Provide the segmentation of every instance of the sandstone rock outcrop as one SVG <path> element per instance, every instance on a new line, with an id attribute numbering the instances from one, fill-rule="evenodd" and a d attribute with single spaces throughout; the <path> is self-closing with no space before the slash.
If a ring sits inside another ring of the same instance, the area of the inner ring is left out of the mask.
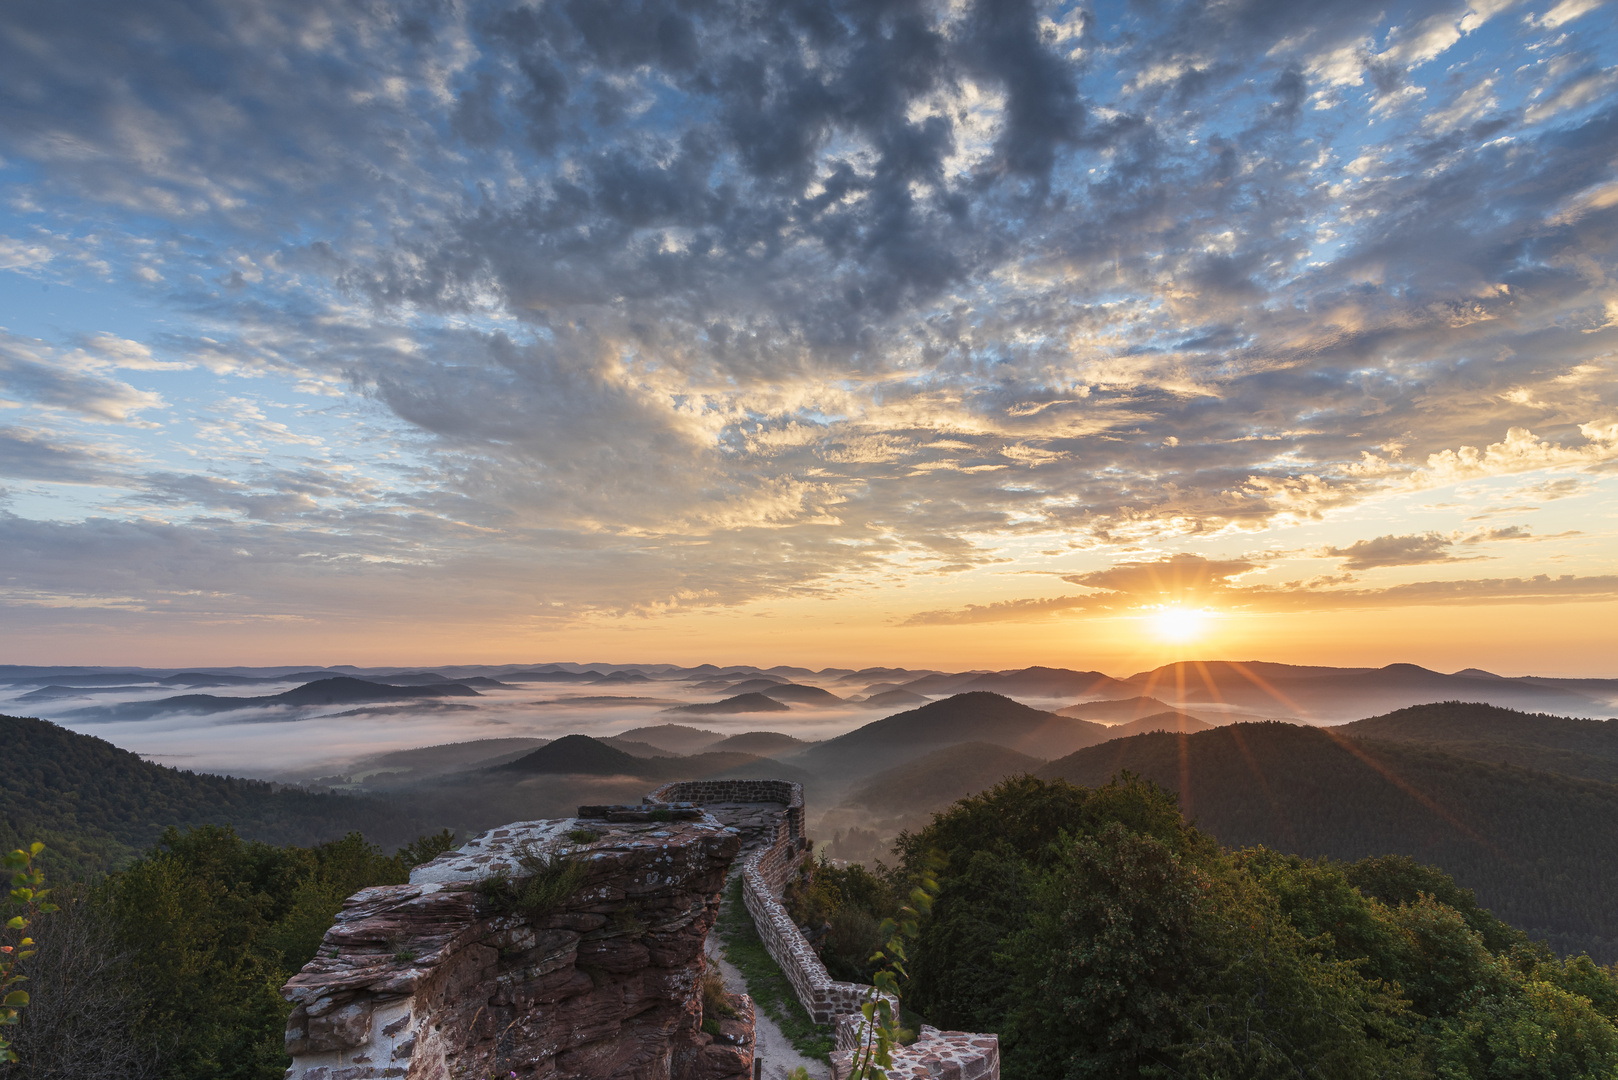
<path id="1" fill-rule="evenodd" d="M 703 943 L 718 911 L 720 889 L 741 842 L 737 833 L 702 814 L 694 820 L 562 820 L 519 823 L 492 831 L 412 872 L 410 884 L 366 889 L 348 900 L 316 956 L 282 991 L 295 1005 L 288 1027 L 289 1080 L 508 1078 L 531 1080 L 741 1080 L 752 1075 L 751 1002 L 739 995 L 730 1001 L 741 1020 L 710 1024 L 720 1035 L 704 1032 L 699 980 L 704 968 Z M 552 870 L 572 863 L 569 894 L 537 910 L 512 910 L 479 890 L 480 881 L 529 875 L 552 859 Z"/>

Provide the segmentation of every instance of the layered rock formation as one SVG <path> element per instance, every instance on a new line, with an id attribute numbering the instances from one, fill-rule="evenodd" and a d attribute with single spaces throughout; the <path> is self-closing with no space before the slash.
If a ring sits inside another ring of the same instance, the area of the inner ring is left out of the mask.
<path id="1" fill-rule="evenodd" d="M 506 1078 L 573 1080 L 739 1080 L 752 1075 L 751 1002 L 738 995 L 729 1000 L 736 1019 L 712 1017 L 705 1033 L 700 978 L 704 969 L 703 943 L 717 913 L 724 877 L 741 844 L 736 831 L 688 811 L 696 820 L 651 820 L 675 814 L 629 814 L 642 820 L 569 819 L 521 823 L 494 830 L 412 872 L 410 885 L 366 889 L 348 900 L 315 959 L 283 989 L 295 1004 L 287 1032 L 291 1080 Z M 527 910 L 508 882 L 537 879 L 551 890 L 530 890 Z"/>

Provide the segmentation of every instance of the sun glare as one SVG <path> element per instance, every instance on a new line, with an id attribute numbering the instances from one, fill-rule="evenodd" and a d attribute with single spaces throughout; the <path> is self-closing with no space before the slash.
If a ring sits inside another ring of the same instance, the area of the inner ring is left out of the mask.
<path id="1" fill-rule="evenodd" d="M 1206 622 L 1205 612 L 1177 607 L 1169 607 L 1161 610 L 1152 617 L 1153 630 L 1158 638 L 1173 643 L 1187 643 L 1202 636 Z"/>

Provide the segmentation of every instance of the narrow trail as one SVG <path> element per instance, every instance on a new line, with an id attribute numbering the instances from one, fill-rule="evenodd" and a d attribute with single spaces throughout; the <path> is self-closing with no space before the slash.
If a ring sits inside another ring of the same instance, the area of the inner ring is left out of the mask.
<path id="1" fill-rule="evenodd" d="M 743 835 L 743 852 L 738 855 L 722 895 L 721 912 L 704 945 L 706 954 L 722 974 L 727 990 L 732 993 L 750 993 L 740 970 L 723 956 L 723 944 L 716 927 L 724 922 L 729 910 L 731 891 L 729 885 L 740 872 L 740 864 L 747 854 L 767 841 L 782 810 L 777 804 L 749 804 L 721 803 L 707 805 L 703 808 L 720 820 L 738 827 Z M 794 1069 L 804 1068 L 811 1080 L 830 1080 L 831 1072 L 828 1063 L 801 1055 L 774 1021 L 760 1009 L 755 1008 L 755 1058 L 763 1062 L 762 1077 L 766 1080 L 786 1080 Z"/>
<path id="2" fill-rule="evenodd" d="M 762 1073 L 765 1080 L 786 1080 L 794 1068 L 804 1068 L 813 1080 L 829 1080 L 831 1073 L 827 1063 L 800 1055 L 775 1022 L 760 1009 L 755 1009 L 755 1056 L 764 1063 Z M 725 958 L 711 934 L 709 941 L 709 956 L 722 973 L 728 991 L 734 993 L 747 993 L 747 986 L 741 972 Z"/>

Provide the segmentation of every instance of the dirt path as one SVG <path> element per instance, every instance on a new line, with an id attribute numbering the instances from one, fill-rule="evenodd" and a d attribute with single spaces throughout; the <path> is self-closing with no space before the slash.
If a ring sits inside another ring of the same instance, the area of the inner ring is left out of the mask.
<path id="1" fill-rule="evenodd" d="M 764 1062 L 762 1076 L 768 1080 L 786 1080 L 792 1070 L 802 1066 L 813 1080 L 829 1080 L 830 1070 L 826 1063 L 806 1057 L 798 1053 L 773 1020 L 760 1009 L 755 1009 L 755 1056 Z M 727 989 L 733 993 L 746 992 L 747 988 L 741 972 L 718 952 L 710 952 L 724 977 Z"/>
<path id="2" fill-rule="evenodd" d="M 737 967 L 724 958 L 722 942 L 717 927 L 725 920 L 730 902 L 730 884 L 749 854 L 769 841 L 784 810 L 780 805 L 772 803 L 715 803 L 704 805 L 704 809 L 718 820 L 738 828 L 743 838 L 743 849 L 737 858 L 723 894 L 721 912 L 705 944 L 706 951 L 723 975 L 727 990 L 732 993 L 749 993 L 745 978 Z M 786 1080 L 794 1069 L 804 1068 L 811 1080 L 829 1080 L 831 1074 L 829 1064 L 799 1054 L 774 1021 L 760 1009 L 755 1008 L 755 1057 L 764 1063 L 762 1075 L 766 1080 Z"/>

